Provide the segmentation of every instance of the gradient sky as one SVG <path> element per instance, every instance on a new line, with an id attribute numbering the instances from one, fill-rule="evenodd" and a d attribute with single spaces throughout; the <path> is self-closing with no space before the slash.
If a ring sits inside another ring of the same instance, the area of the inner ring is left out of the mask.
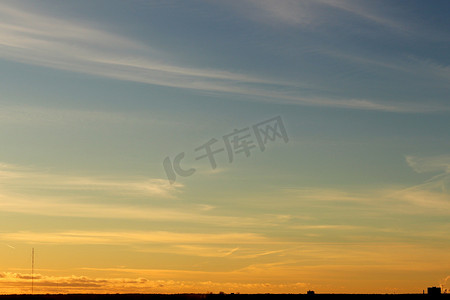
<path id="1" fill-rule="evenodd" d="M 450 1 L 252 0 L 197 1 L 99 0 L 60 1 L 56 0 L 1 0 L 0 11 L 0 293 L 31 293 L 31 249 L 35 247 L 35 293 L 115 292 L 177 293 L 181 292 L 304 293 L 310 288 L 319 293 L 420 293 L 429 286 L 450 287 L 450 96 Z M 215 155 L 218 168 L 214 168 L 194 150 L 215 137 L 214 150 L 224 146 L 223 136 L 248 127 L 281 116 L 289 141 L 278 138 L 267 142 L 265 152 L 254 146 L 248 156 L 236 152 L 231 163 L 225 150 Z M 184 152 L 183 169 L 196 168 L 195 173 L 170 183 L 162 163 Z"/>

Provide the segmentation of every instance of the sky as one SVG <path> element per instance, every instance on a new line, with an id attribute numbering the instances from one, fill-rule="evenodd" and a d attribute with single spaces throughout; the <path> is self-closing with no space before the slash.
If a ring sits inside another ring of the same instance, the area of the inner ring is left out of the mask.
<path id="1" fill-rule="evenodd" d="M 189 1 L 113 0 L 0 0 L 0 293 L 31 293 L 32 275 L 34 293 L 305 293 L 309 289 L 321 293 L 420 293 L 429 286 L 450 287 L 450 98 L 450 25 L 448 1 L 258 0 Z M 33 275 L 31 249 L 35 250 Z"/>

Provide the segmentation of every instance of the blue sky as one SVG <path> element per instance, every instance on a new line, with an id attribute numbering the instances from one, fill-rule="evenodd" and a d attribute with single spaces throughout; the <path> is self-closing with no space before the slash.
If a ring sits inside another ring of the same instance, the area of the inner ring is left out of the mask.
<path id="1" fill-rule="evenodd" d="M 426 285 L 446 285 L 450 263 L 447 258 L 450 198 L 448 193 L 450 166 L 449 136 L 450 42 L 449 1 L 353 1 L 347 0 L 133 1 L 4 1 L 0 2 L 0 219 L 0 255 L 9 259 L 0 261 L 0 281 L 4 281 L 4 292 L 27 292 L 27 262 L 22 259 L 34 246 L 41 257 L 39 286 L 43 292 L 55 292 L 54 283 L 65 283 L 66 292 L 89 288 L 79 282 L 92 282 L 92 291 L 214 292 L 305 292 L 309 287 L 324 292 L 420 292 Z M 220 145 L 223 137 L 237 129 L 243 129 L 280 115 L 290 141 L 277 139 L 269 143 L 264 153 L 255 147 L 248 157 L 238 153 L 230 164 L 224 151 L 217 158 L 217 169 L 212 169 L 207 160 L 197 160 L 195 149 L 215 137 Z M 169 183 L 162 161 L 185 151 L 182 168 L 196 168 L 195 174 Z M 72 260 L 64 259 L 75 249 L 81 254 Z M 128 286 L 118 284 L 124 277 L 131 282 Z M 156 280 L 166 283 L 162 289 Z"/>

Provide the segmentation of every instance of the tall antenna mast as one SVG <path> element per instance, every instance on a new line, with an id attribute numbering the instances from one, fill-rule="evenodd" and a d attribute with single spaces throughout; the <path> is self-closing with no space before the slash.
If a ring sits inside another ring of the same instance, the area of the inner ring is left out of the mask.
<path id="1" fill-rule="evenodd" d="M 32 274 L 31 278 L 32 282 L 32 295 L 34 292 L 34 248 L 32 248 Z"/>

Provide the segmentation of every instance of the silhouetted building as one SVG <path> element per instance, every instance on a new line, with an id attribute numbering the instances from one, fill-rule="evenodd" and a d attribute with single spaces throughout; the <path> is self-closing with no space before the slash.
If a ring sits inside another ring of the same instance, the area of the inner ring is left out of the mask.
<path id="1" fill-rule="evenodd" d="M 428 294 L 433 295 L 440 295 L 441 293 L 441 288 L 439 287 L 428 287 L 427 292 L 428 290 Z"/>

